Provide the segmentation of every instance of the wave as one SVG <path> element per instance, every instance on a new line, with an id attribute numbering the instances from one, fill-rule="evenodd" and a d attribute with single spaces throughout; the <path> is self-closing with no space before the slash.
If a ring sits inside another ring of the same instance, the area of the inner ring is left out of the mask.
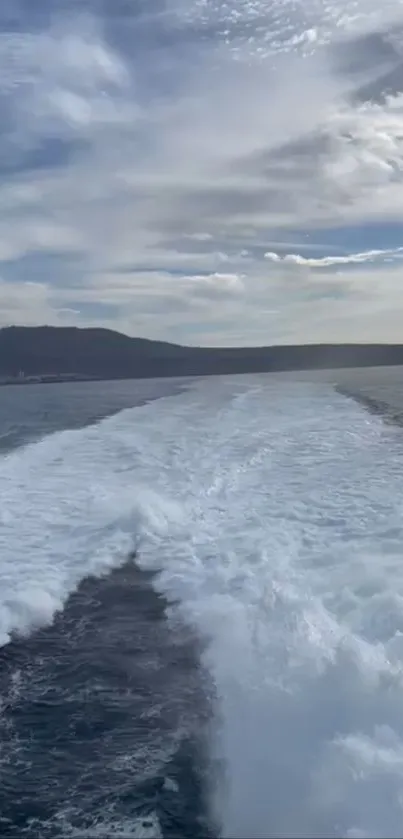
<path id="1" fill-rule="evenodd" d="M 214 681 L 217 699 L 216 725 L 210 746 L 212 760 L 223 761 L 225 775 L 212 794 L 211 805 L 224 837 L 311 836 L 400 836 L 403 814 L 401 791 L 403 776 L 403 578 L 401 574 L 403 471 L 403 441 L 401 433 L 323 384 L 269 382 L 257 378 L 200 382 L 188 393 L 122 413 L 92 428 L 59 434 L 15 452 L 0 462 L 1 518 L 1 637 L 4 643 L 14 631 L 24 632 L 51 618 L 83 576 L 105 573 L 125 559 L 135 539 L 141 544 L 137 561 L 143 569 L 155 572 L 154 585 L 169 600 L 172 619 L 179 612 L 204 640 L 202 658 Z"/>
<path id="2" fill-rule="evenodd" d="M 40 441 L 14 451 L 0 459 L 0 490 L 2 501 L 0 511 L 0 645 L 49 623 L 81 581 L 88 576 L 101 576 L 126 561 L 130 552 L 146 527 L 147 520 L 156 531 L 165 532 L 170 516 L 175 513 L 175 506 L 141 484 L 135 448 L 124 443 L 119 429 L 125 422 L 134 429 L 135 413 L 129 410 L 127 418 L 105 420 L 99 425 L 77 431 L 58 432 Z"/>

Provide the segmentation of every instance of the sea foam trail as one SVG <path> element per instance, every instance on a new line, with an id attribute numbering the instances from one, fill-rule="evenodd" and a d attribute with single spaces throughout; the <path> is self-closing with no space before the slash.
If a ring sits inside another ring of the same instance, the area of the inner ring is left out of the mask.
<path id="1" fill-rule="evenodd" d="M 173 505 L 141 485 L 140 463 L 135 444 L 135 414 L 130 410 L 127 427 L 132 428 L 133 444 L 125 443 L 120 429 L 125 427 L 125 419 L 112 418 L 99 425 L 77 431 L 60 432 L 11 453 L 0 460 L 0 646 L 8 642 L 14 633 L 22 635 L 49 622 L 81 580 L 90 575 L 100 576 L 126 561 L 148 516 L 154 531 L 165 530 Z"/>
<path id="2" fill-rule="evenodd" d="M 13 629 L 27 629 L 47 619 L 84 575 L 104 572 L 124 559 L 134 538 L 142 540 L 138 562 L 158 572 L 156 584 L 206 640 L 203 656 L 216 685 L 217 727 L 210 754 L 224 760 L 227 778 L 211 802 L 221 822 L 223 836 L 401 836 L 403 820 L 403 575 L 402 570 L 403 504 L 403 438 L 400 432 L 326 386 L 255 377 L 201 382 L 186 394 L 123 413 L 89 429 L 55 435 L 0 462 L 0 488 L 2 499 L 0 615 L 3 641 Z"/>

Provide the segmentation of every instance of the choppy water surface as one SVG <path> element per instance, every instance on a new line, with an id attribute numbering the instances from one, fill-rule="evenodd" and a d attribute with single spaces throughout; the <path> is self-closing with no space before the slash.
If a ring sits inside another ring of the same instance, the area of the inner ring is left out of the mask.
<path id="1" fill-rule="evenodd" d="M 0 697 L 0 773 L 2 834 L 13 836 L 207 836 L 400 836 L 403 822 L 403 576 L 402 572 L 403 500 L 403 440 L 401 428 L 355 401 L 369 397 L 400 411 L 402 373 L 388 370 L 313 375 L 236 377 L 177 383 L 104 384 L 57 387 L 1 389 L 2 428 L 13 427 L 15 438 L 0 459 Z M 138 552 L 134 561 L 127 558 L 134 546 Z"/>

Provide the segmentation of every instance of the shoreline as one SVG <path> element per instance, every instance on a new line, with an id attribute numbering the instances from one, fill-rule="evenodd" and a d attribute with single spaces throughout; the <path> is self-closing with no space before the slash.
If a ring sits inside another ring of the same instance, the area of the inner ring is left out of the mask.
<path id="1" fill-rule="evenodd" d="M 106 378 L 87 375 L 80 376 L 76 375 L 66 376 L 45 376 L 21 377 L 11 377 L 7 379 L 0 379 L 0 387 L 13 386 L 22 386 L 48 384 L 75 383 L 93 381 L 106 381 L 111 380 Z M 119 380 L 119 378 L 115 378 L 114 380 Z"/>
<path id="2" fill-rule="evenodd" d="M 161 370 L 157 373 L 148 371 L 143 374 L 138 372 L 131 374 L 117 375 L 67 374 L 63 375 L 41 374 L 23 377 L 12 377 L 0 379 L 0 387 L 10 386 L 14 387 L 31 385 L 77 383 L 84 382 L 101 382 L 147 380 L 174 378 L 196 378 L 267 374 L 318 373 L 324 373 L 339 370 L 361 370 L 403 367 L 403 362 L 399 361 L 393 362 L 385 362 L 381 361 L 377 363 L 320 366 L 274 367 L 270 369 L 257 369 L 253 366 L 248 370 L 243 369 L 194 371 L 173 371 Z M 346 396 L 355 397 L 341 386 L 339 391 Z"/>

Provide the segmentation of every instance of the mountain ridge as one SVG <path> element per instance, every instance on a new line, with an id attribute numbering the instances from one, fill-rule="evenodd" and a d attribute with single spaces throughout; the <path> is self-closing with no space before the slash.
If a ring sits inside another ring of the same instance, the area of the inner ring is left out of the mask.
<path id="1" fill-rule="evenodd" d="M 17 378 L 51 376 L 56 379 L 66 377 L 106 379 L 125 378 L 147 378 L 167 376 L 210 375 L 313 369 L 330 369 L 339 367 L 396 365 L 403 364 L 403 344 L 371 344 L 349 343 L 282 345 L 247 347 L 195 347 L 143 338 L 131 337 L 117 331 L 99 327 L 90 328 L 47 326 L 8 326 L 0 329 L 0 378 Z"/>

